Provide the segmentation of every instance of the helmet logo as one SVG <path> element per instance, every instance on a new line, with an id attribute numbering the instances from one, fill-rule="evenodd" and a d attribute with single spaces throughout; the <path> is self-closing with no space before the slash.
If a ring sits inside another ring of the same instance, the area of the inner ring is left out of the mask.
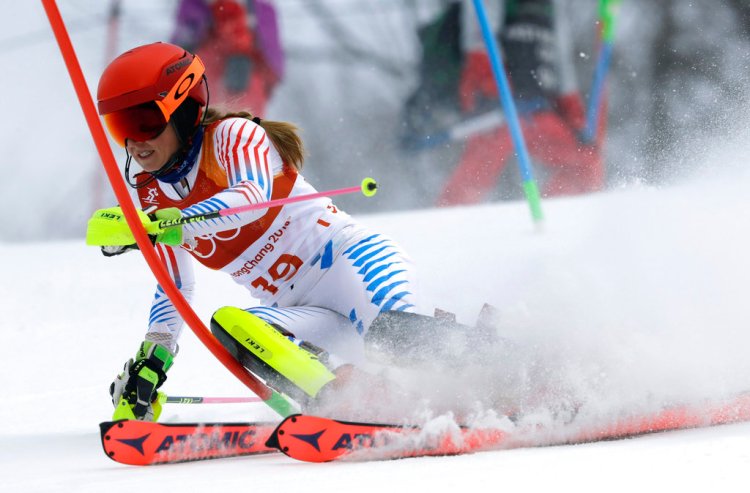
<path id="1" fill-rule="evenodd" d="M 190 64 L 191 60 L 186 58 L 166 68 L 166 75 L 169 75 L 185 66 Z"/>
<path id="2" fill-rule="evenodd" d="M 175 99 L 180 99 L 185 92 L 189 90 L 192 86 L 195 78 L 195 73 L 189 73 L 180 83 L 176 90 L 174 95 Z M 185 84 L 187 81 L 187 87 Z"/>
<path id="3" fill-rule="evenodd" d="M 172 114 L 187 96 L 189 92 L 201 82 L 201 77 L 204 72 L 204 66 L 197 56 L 190 60 L 184 60 L 173 65 L 167 69 L 168 72 L 189 65 L 184 71 L 182 76 L 174 85 L 170 90 L 164 93 L 163 99 L 154 101 L 161 110 L 167 122 Z"/>

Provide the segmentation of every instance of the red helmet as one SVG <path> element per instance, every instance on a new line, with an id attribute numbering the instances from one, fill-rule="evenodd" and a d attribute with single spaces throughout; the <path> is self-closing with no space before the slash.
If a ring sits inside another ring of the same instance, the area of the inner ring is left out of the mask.
<path id="1" fill-rule="evenodd" d="M 156 137 L 166 126 L 172 115 L 188 97 L 194 100 L 202 107 L 207 103 L 207 90 L 203 75 L 205 70 L 200 58 L 173 44 L 159 42 L 138 47 L 121 54 L 106 67 L 100 79 L 97 92 L 98 110 L 103 117 L 112 137 L 123 147 L 127 138 L 142 141 Z"/>

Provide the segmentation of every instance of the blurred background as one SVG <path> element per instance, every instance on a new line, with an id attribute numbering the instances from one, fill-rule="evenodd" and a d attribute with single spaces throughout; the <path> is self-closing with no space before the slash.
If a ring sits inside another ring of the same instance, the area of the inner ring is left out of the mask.
<path id="1" fill-rule="evenodd" d="M 246 74 L 258 74 L 263 61 L 271 72 L 262 113 L 268 119 L 293 121 L 300 126 L 309 152 L 304 175 L 320 190 L 355 185 L 366 175 L 379 180 L 382 190 L 372 201 L 348 196 L 335 200 L 343 209 L 356 214 L 436 207 L 441 192 L 464 152 L 465 140 L 417 139 L 430 145 L 403 145 L 411 129 L 406 110 L 408 101 L 425 86 L 425 28 L 434 25 L 454 2 L 435 0 L 265 0 L 245 21 L 258 46 L 264 35 L 257 20 L 273 18 L 277 28 L 278 52 L 244 66 Z M 695 159 L 704 146 L 716 144 L 745 116 L 750 38 L 750 2 L 743 0 L 623 0 L 617 13 L 612 56 L 606 80 L 606 130 L 598 147 L 605 177 L 598 191 L 638 184 L 666 185 L 701 166 Z M 6 2 L 0 32 L 0 61 L 4 69 L 2 103 L 5 110 L 0 137 L 0 205 L 6 225 L 0 231 L 0 242 L 11 242 L 84 237 L 87 219 L 93 210 L 115 202 L 40 2 Z M 93 95 L 104 66 L 119 53 L 143 43 L 173 39 L 179 31 L 179 0 L 58 0 L 59 5 Z M 564 0 L 560 14 L 568 18 L 570 57 L 584 106 L 589 101 L 598 54 L 599 0 Z M 482 200 L 522 200 L 520 181 L 514 165 L 508 165 L 504 176 Z M 446 127 L 466 116 L 457 111 L 434 119 Z M 124 163 L 124 150 L 114 147 L 118 162 Z M 546 171 L 541 167 L 538 174 L 543 183 Z M 212 94 L 219 81 L 210 81 Z"/>

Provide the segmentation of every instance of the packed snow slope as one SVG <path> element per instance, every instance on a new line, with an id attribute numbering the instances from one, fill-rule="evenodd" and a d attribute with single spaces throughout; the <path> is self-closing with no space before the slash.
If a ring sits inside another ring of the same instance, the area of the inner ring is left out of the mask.
<path id="1" fill-rule="evenodd" d="M 750 194 L 750 178 L 740 153 L 697 157 L 720 166 L 720 173 L 699 173 L 690 180 L 659 189 L 636 185 L 595 195 L 544 201 L 546 220 L 541 231 L 532 226 L 525 203 L 508 203 L 363 217 L 361 221 L 398 239 L 420 265 L 425 304 L 455 311 L 460 321 L 472 323 L 484 301 L 501 309 L 501 333 L 545 358 L 552 385 L 582 404 L 583 416 L 611 416 L 750 389 L 747 281 L 750 276 Z M 134 354 L 143 334 L 155 281 L 138 252 L 108 259 L 82 241 L 0 245 L 2 326 L 0 386 L 6 399 L 0 409 L 0 472 L 4 492 L 88 491 L 129 492 L 163 487 L 171 490 L 336 491 L 475 491 L 499 488 L 528 491 L 552 487 L 579 491 L 690 490 L 735 490 L 746 485 L 750 469 L 750 424 L 677 432 L 617 442 L 483 453 L 471 456 L 362 464 L 313 465 L 298 463 L 279 455 L 137 469 L 118 465 L 101 453 L 97 424 L 112 415 L 107 387 L 126 359 Z M 243 395 L 245 390 L 186 329 L 178 358 L 164 389 L 174 395 Z M 244 291 L 220 275 L 198 267 L 198 289 L 194 306 L 204 321 L 221 305 L 251 306 L 255 303 Z M 275 419 L 262 404 L 236 405 L 168 406 L 162 421 Z M 387 189 L 371 200 L 389 201 Z"/>

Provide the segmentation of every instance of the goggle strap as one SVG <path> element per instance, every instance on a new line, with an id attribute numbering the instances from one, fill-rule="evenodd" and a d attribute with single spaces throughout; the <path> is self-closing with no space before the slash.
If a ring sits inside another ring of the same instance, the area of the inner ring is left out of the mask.
<path id="1" fill-rule="evenodd" d="M 193 60 L 180 78 L 168 92 L 163 99 L 155 101 L 164 116 L 167 122 L 174 112 L 187 97 L 190 91 L 202 81 L 205 68 L 199 57 L 194 56 Z"/>

